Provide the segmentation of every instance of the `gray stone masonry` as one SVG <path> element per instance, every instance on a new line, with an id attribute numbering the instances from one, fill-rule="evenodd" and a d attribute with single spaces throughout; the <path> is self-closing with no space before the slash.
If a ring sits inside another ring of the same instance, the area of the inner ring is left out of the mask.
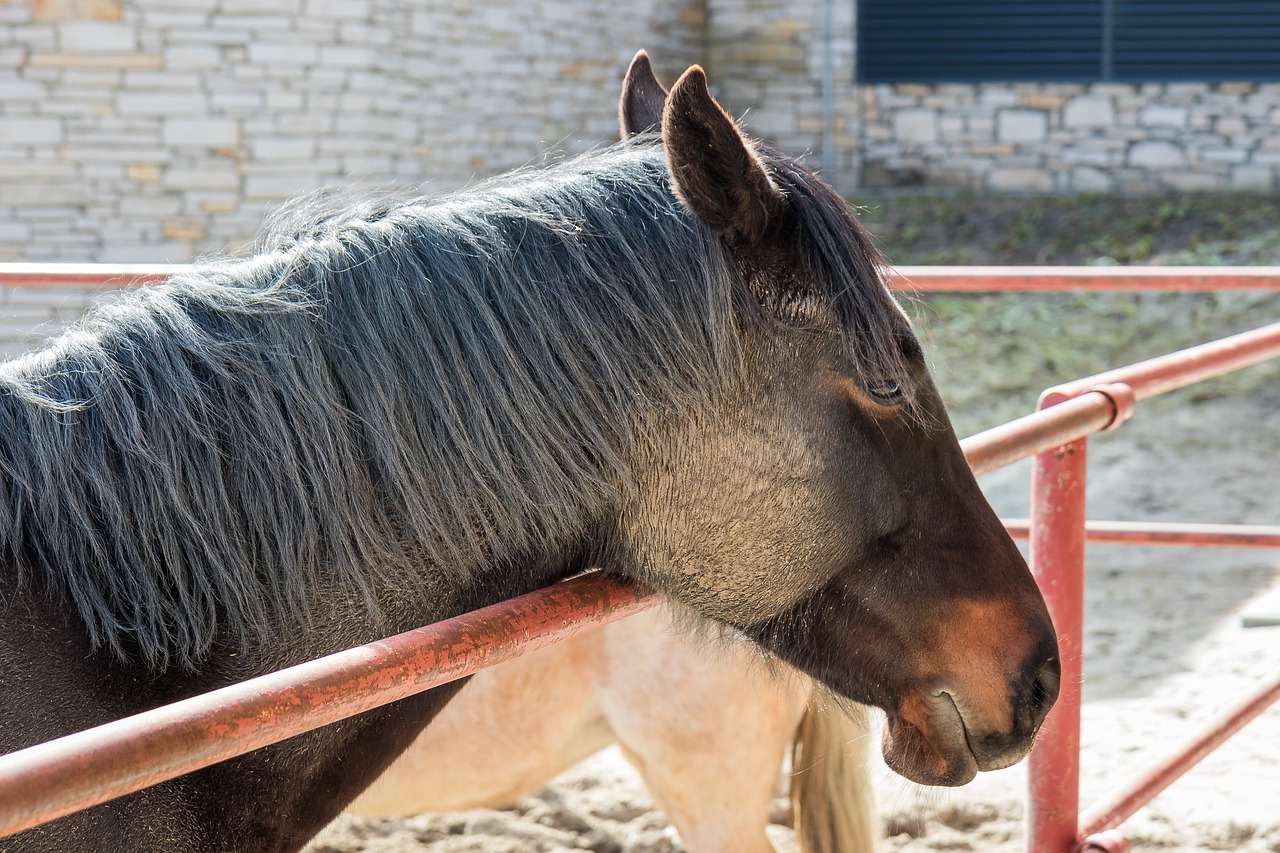
<path id="1" fill-rule="evenodd" d="M 733 115 L 741 116 L 746 130 L 771 142 L 785 152 L 805 156 L 806 165 L 817 170 L 822 165 L 823 115 L 822 91 L 824 59 L 823 12 L 821 0 L 708 0 L 707 39 L 707 69 L 718 96 Z M 860 168 L 861 117 L 857 94 L 852 84 L 854 72 L 854 2 L 834 0 L 830 36 L 833 89 L 833 157 L 836 173 L 824 177 L 841 192 L 854 193 Z M 936 138 L 938 117 L 933 114 L 918 123 L 907 117 L 903 122 L 905 132 L 917 138 Z"/>
<path id="2" fill-rule="evenodd" d="M 705 12 L 699 0 L 529 0 L 517 3 L 474 0 L 0 0 L 0 260 L 183 262 L 202 254 L 243 250 L 268 209 L 293 196 L 327 185 L 416 186 L 439 192 L 538 160 L 555 151 L 579 151 L 616 139 L 616 92 L 629 58 L 642 45 L 650 50 L 663 77 L 672 78 L 699 57 Z"/>
<path id="3" fill-rule="evenodd" d="M 1053 84 L 1023 83 L 858 86 L 855 81 L 855 2 L 832 2 L 834 174 L 826 178 L 848 196 L 863 188 L 918 186 L 956 187 L 997 192 L 1104 193 L 1158 193 L 1181 190 L 1280 191 L 1280 84 L 1230 83 Z M 807 154 L 810 167 L 822 163 L 823 0 L 707 0 L 707 57 L 711 79 L 726 106 L 752 131 L 791 153 Z"/>
<path id="4" fill-rule="evenodd" d="M 861 94 L 860 184 L 868 187 L 949 186 L 1005 192 L 1110 193 L 1243 190 L 1265 192 L 1280 188 L 1280 84 L 1098 84 L 880 85 L 864 87 Z"/>
<path id="5" fill-rule="evenodd" d="M 180 262 L 208 253 L 243 251 L 269 207 L 324 185 L 413 186 L 439 192 L 564 151 L 577 152 L 615 139 L 617 86 L 636 48 L 648 48 L 667 86 L 692 62 L 702 62 L 721 101 L 751 132 L 818 167 L 823 162 L 823 1 L 814 0 L 438 0 L 0 0 L 0 260 Z M 833 185 L 851 197 L 862 187 L 937 186 L 997 191 L 1155 193 L 1176 190 L 1280 190 L 1280 83 L 895 85 L 855 84 L 855 2 L 832 0 Z"/>
<path id="6" fill-rule="evenodd" d="M 26 352 L 61 329 L 64 325 L 80 316 L 93 301 L 117 291 L 73 288 L 63 286 L 43 287 L 14 287 L 0 286 L 0 360 L 7 360 Z"/>

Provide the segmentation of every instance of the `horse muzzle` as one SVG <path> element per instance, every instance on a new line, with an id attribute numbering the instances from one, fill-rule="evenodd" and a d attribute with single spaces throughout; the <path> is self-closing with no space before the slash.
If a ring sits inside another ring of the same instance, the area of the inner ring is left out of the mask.
<path id="1" fill-rule="evenodd" d="M 888 716 L 882 746 L 885 761 L 890 768 L 916 783 L 939 786 L 960 786 L 972 780 L 977 772 L 1002 769 L 1018 762 L 1030 751 L 1040 727 L 1058 695 L 1060 680 L 1060 665 L 1056 654 L 1027 667 L 1009 690 L 1007 703 L 980 701 L 982 690 L 972 693 L 944 682 L 907 692 Z"/>

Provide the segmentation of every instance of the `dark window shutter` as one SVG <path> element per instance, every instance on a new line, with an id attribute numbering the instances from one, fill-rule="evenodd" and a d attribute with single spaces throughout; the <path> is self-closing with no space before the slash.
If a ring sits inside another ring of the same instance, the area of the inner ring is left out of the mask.
<path id="1" fill-rule="evenodd" d="M 1280 79 L 1280 0 L 1114 0 L 1114 79 L 1129 81 L 1255 81 Z"/>
<path id="2" fill-rule="evenodd" d="M 1280 0 L 949 0 L 858 0 L 857 41 L 858 80 L 869 83 L 924 82 L 1085 82 L 1109 79 L 1125 81 L 1280 81 Z"/>
<path id="3" fill-rule="evenodd" d="M 859 80 L 867 83 L 926 82 L 1077 81 L 1097 79 L 1101 65 L 1102 23 L 1102 0 L 911 0 L 860 0 L 857 24 Z"/>

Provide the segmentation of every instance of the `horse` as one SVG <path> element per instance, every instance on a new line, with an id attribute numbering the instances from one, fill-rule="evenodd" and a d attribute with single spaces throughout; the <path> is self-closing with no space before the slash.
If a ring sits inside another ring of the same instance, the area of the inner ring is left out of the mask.
<path id="1" fill-rule="evenodd" d="M 691 853 L 775 853 L 766 831 L 780 767 L 791 752 L 787 774 L 798 853 L 872 853 L 881 835 L 865 750 L 870 735 L 867 714 L 830 705 L 808 677 L 770 665 L 753 645 L 735 637 L 707 637 L 682 630 L 683 621 L 668 610 L 656 608 L 478 673 L 378 780 L 355 800 L 347 812 L 358 816 L 397 818 L 421 813 L 508 806 L 595 752 L 617 742 Z"/>
<path id="2" fill-rule="evenodd" d="M 1056 635 L 1033 577 L 970 472 L 908 322 L 885 285 L 885 265 L 846 201 L 795 160 L 745 136 L 710 94 L 703 69 L 690 67 L 667 92 L 639 58 L 624 80 L 620 111 L 627 138 L 608 148 L 439 197 L 302 203 L 266 232 L 254 256 L 212 261 L 106 306 L 41 350 L 0 365 L 0 747 L 11 751 L 547 586 L 592 567 L 649 585 L 691 612 L 731 628 L 840 696 L 887 712 L 881 750 L 890 768 L 919 782 L 952 786 L 1022 759 L 1057 694 Z M 403 752 L 462 685 L 453 683 L 7 838 L 5 851 L 297 851 Z"/>

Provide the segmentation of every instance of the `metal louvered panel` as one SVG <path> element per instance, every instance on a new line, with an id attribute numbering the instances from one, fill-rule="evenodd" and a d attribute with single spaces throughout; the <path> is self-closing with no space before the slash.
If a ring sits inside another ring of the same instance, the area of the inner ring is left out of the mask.
<path id="1" fill-rule="evenodd" d="M 1115 0 L 1114 47 L 1114 77 L 1119 80 L 1191 80 L 1208 82 L 1230 80 L 1260 81 L 1280 79 L 1280 0 Z"/>
<path id="2" fill-rule="evenodd" d="M 1033 82 L 1117 80 L 1130 81 L 1280 81 L 1280 0 L 858 0 L 858 77 L 861 82 Z"/>
<path id="3" fill-rule="evenodd" d="M 1100 64 L 1102 0 L 975 0 L 966 3 L 953 0 L 861 0 L 857 25 L 859 79 L 865 82 L 975 82 L 1029 80 L 1074 80 L 1096 78 Z"/>

